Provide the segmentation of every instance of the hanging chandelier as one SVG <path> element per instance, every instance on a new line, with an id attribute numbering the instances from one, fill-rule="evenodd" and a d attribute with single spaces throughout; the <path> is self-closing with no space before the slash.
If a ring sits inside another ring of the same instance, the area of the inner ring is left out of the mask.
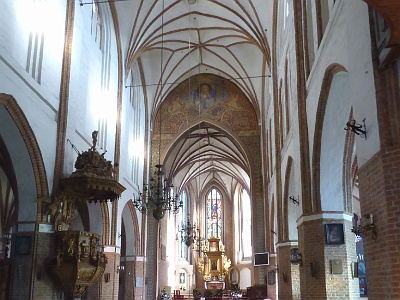
<path id="1" fill-rule="evenodd" d="M 192 224 L 189 219 L 185 224 L 183 220 L 182 219 L 181 225 L 181 229 L 179 229 L 179 231 L 181 235 L 181 239 L 188 247 L 193 243 L 195 242 L 200 238 L 199 229 L 196 230 L 196 223 Z"/>
<path id="2" fill-rule="evenodd" d="M 200 232 L 198 236 L 194 241 L 193 250 L 198 253 L 198 256 L 201 257 L 203 255 L 205 246 L 206 239 L 200 236 Z"/>
<path id="3" fill-rule="evenodd" d="M 143 192 L 140 192 L 138 197 L 134 196 L 133 203 L 136 209 L 143 213 L 148 214 L 152 213 L 154 218 L 159 221 L 164 217 L 165 211 L 169 211 L 171 213 L 176 214 L 183 205 L 183 201 L 179 199 L 178 189 L 176 190 L 174 196 L 174 187 L 168 177 L 164 175 L 163 166 L 160 161 L 161 151 L 161 144 L 162 126 L 161 117 L 162 113 L 160 108 L 159 123 L 159 132 L 160 136 L 158 154 L 158 163 L 155 167 L 156 169 L 153 176 L 150 179 L 150 183 L 143 186 Z M 164 13 L 165 5 L 163 0 L 162 3 L 162 8 L 161 21 L 162 19 L 161 34 L 160 76 L 160 86 L 162 91 L 163 85 L 163 59 L 164 37 Z"/>
<path id="4" fill-rule="evenodd" d="M 148 214 L 152 213 L 153 217 L 159 221 L 164 217 L 166 211 L 176 214 L 183 205 L 183 201 L 179 199 L 177 191 L 174 196 L 174 186 L 169 184 L 168 178 L 163 178 L 164 173 L 162 170 L 162 165 L 158 164 L 154 173 L 155 177 L 151 177 L 149 185 L 144 183 L 143 192 L 139 193 L 138 198 L 134 197 L 133 203 L 136 209 L 143 213 Z"/>

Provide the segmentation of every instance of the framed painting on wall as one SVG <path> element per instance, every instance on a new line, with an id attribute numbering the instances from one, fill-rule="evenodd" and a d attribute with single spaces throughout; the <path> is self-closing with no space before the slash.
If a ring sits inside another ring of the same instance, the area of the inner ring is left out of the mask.
<path id="1" fill-rule="evenodd" d="M 344 233 L 343 224 L 337 223 L 333 224 L 326 224 L 325 227 L 326 239 L 326 243 L 329 245 L 339 245 L 344 244 Z"/>

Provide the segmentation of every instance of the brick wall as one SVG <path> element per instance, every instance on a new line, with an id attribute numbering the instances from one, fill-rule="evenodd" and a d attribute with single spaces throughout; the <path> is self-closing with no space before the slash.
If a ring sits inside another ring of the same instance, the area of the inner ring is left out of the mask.
<path id="1" fill-rule="evenodd" d="M 300 278 L 295 278 L 292 273 L 292 266 L 290 262 L 290 253 L 291 245 L 281 246 L 277 247 L 278 265 L 278 287 L 279 291 L 278 292 L 280 300 L 288 300 L 292 299 L 292 281 L 298 280 Z M 296 283 L 299 285 L 299 282 Z"/>
<path id="2" fill-rule="evenodd" d="M 300 269 L 301 294 L 304 299 L 326 299 L 325 265 L 324 256 L 325 236 L 324 227 L 322 226 L 322 222 L 319 218 L 319 220 L 304 222 L 298 226 L 299 251 L 302 255 L 303 266 Z M 313 263 L 315 267 L 317 276 L 312 278 L 310 263 Z"/>
<path id="3" fill-rule="evenodd" d="M 36 249 L 35 258 L 35 262 L 33 272 L 34 274 L 32 287 L 33 285 L 33 299 L 54 299 L 54 296 L 52 294 L 58 295 L 62 295 L 62 289 L 58 285 L 54 283 L 54 279 L 50 271 L 49 267 L 54 256 L 55 240 L 55 235 L 47 233 L 36 233 L 37 242 Z"/>
<path id="4" fill-rule="evenodd" d="M 61 297 L 63 293 L 60 287 L 57 286 L 51 273 L 50 264 L 54 252 L 55 238 L 54 234 L 44 233 L 21 233 L 14 236 L 12 252 L 13 257 L 12 290 L 12 299 L 19 299 L 23 300 L 30 299 L 37 299 L 50 300 L 55 298 L 53 297 Z M 17 236 L 31 236 L 32 240 L 32 244 L 29 255 L 21 255 L 16 253 L 17 248 L 16 243 Z"/>
<path id="5" fill-rule="evenodd" d="M 121 261 L 121 265 L 124 266 L 124 270 L 119 272 L 119 292 L 118 299 L 122 300 L 123 299 L 129 300 L 136 299 L 145 299 L 144 292 L 145 291 L 142 285 L 144 285 L 144 261 L 136 261 L 131 257 L 132 261 L 128 258 L 124 257 L 124 261 Z"/>
<path id="6" fill-rule="evenodd" d="M 340 219 L 319 219 L 305 222 L 299 225 L 299 251 L 301 252 L 303 264 L 300 268 L 301 294 L 301 299 L 359 299 L 358 284 L 358 278 L 352 278 L 351 263 L 356 261 L 356 255 L 354 235 L 351 231 L 352 221 Z M 336 245 L 332 244 L 328 245 L 326 242 L 325 224 L 332 224 L 330 223 L 343 224 L 344 232 L 344 244 L 340 244 Z M 332 274 L 331 263 L 335 260 L 342 264 L 343 272 L 339 274 Z"/>
<path id="7" fill-rule="evenodd" d="M 378 236 L 375 241 L 371 238 L 371 234 L 364 238 L 365 261 L 366 265 L 368 284 L 368 298 L 381 300 L 390 299 L 400 299 L 400 261 L 399 257 L 400 241 L 400 235 L 398 226 L 400 218 L 400 147 L 392 147 L 378 153 L 363 166 L 359 171 L 359 182 L 361 214 L 368 214 L 373 213 Z"/>

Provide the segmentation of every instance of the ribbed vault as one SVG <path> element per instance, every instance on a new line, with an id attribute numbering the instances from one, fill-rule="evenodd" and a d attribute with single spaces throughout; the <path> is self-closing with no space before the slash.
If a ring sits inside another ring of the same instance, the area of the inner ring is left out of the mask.
<path id="1" fill-rule="evenodd" d="M 130 32 L 130 40 L 125 40 L 126 54 L 125 67 L 128 72 L 139 59 L 146 67 L 142 73 L 149 100 L 149 106 L 152 116 L 167 94 L 176 87 L 179 83 L 196 74 L 207 73 L 215 74 L 234 81 L 258 110 L 261 102 L 262 94 L 262 86 L 269 74 L 270 52 L 269 37 L 272 20 L 264 13 L 271 10 L 273 1 L 257 0 L 232 0 L 228 2 L 221 0 L 199 0 L 193 5 L 188 5 L 187 0 L 141 0 L 117 5 L 118 14 L 125 20 L 124 16 L 129 14 L 128 22 L 121 24 L 121 30 Z"/>

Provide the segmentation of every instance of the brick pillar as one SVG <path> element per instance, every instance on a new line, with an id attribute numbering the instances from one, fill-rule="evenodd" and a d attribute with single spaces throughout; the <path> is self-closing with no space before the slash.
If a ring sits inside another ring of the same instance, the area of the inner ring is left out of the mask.
<path id="1" fill-rule="evenodd" d="M 307 216 L 308 221 L 305 221 L 298 226 L 299 232 L 299 251 L 302 255 L 302 265 L 300 269 L 301 299 L 358 299 L 359 297 L 357 286 L 358 280 L 352 278 L 351 263 L 356 261 L 356 255 L 354 235 L 351 232 L 351 215 L 345 216 L 345 219 L 323 219 L 322 214 L 313 216 Z M 343 224 L 344 234 L 344 244 L 327 245 L 326 240 L 325 224 Z M 340 274 L 332 274 L 331 264 L 336 260 L 340 265 L 341 263 L 344 271 Z"/>
<path id="2" fill-rule="evenodd" d="M 364 254 L 367 273 L 368 293 L 368 299 L 373 300 L 400 299 L 400 283 L 399 285 L 400 263 L 399 255 L 400 241 L 399 221 L 400 211 L 400 148 L 397 146 L 383 150 L 370 159 L 358 172 L 359 179 L 360 201 L 361 211 L 362 215 L 372 213 L 377 232 L 377 239 L 373 240 L 371 236 L 371 231 L 364 239 Z M 367 219 L 363 217 L 363 225 Z"/>
<path id="3" fill-rule="evenodd" d="M 55 233 L 48 233 L 36 232 L 36 247 L 32 249 L 35 252 L 34 257 L 34 262 L 32 272 L 33 272 L 32 281 L 32 299 L 42 299 L 44 300 L 49 299 L 54 299 L 54 295 L 57 295 L 59 297 L 63 294 L 62 290 L 55 282 L 53 276 L 49 271 L 49 264 L 55 256 Z"/>
<path id="4" fill-rule="evenodd" d="M 100 293 L 97 299 L 102 300 L 118 299 L 119 287 L 119 272 L 117 272 L 117 267 L 120 266 L 120 254 L 113 251 L 109 251 L 109 249 L 113 249 L 115 247 L 106 246 L 104 252 L 107 258 L 107 263 L 106 268 L 102 277 L 99 281 L 99 291 Z M 89 297 L 88 297 L 88 299 L 93 299 Z"/>
<path id="5" fill-rule="evenodd" d="M 145 267 L 143 257 L 129 256 L 125 257 L 121 257 L 121 265 L 125 269 L 119 272 L 119 294 L 118 299 L 122 300 L 123 299 L 129 300 L 136 299 L 146 299 L 144 294 L 145 290 L 144 288 L 145 278 Z"/>
<path id="6" fill-rule="evenodd" d="M 278 287 L 279 291 L 278 294 L 280 300 L 289 300 L 300 299 L 300 278 L 299 265 L 295 265 L 290 262 L 291 250 L 293 247 L 297 248 L 297 245 L 293 245 L 290 243 L 283 243 L 281 244 L 277 244 L 277 252 L 279 260 L 278 263 Z"/>
<path id="7" fill-rule="evenodd" d="M 272 300 L 277 300 L 277 286 L 279 278 L 279 270 L 277 269 L 278 263 L 277 256 L 272 254 L 271 253 L 270 258 L 269 265 L 267 269 L 268 270 L 267 274 L 267 278 L 269 278 L 270 274 L 274 274 L 275 278 L 275 284 L 270 284 L 267 279 L 266 282 L 268 290 L 268 298 Z"/>
<path id="8" fill-rule="evenodd" d="M 54 257 L 55 239 L 54 233 L 32 232 L 20 232 L 12 236 L 11 258 L 13 263 L 11 299 L 38 299 L 49 300 L 54 298 L 54 295 L 61 297 L 63 293 L 61 289 L 56 285 L 50 272 L 49 266 L 50 260 Z M 31 245 L 25 248 L 25 245 Z"/>
<path id="9" fill-rule="evenodd" d="M 300 264 L 291 264 L 290 267 L 291 267 L 290 278 L 291 276 L 290 281 L 292 294 L 292 298 L 288 298 L 288 299 L 297 300 L 301 300 L 300 280 Z"/>
<path id="10" fill-rule="evenodd" d="M 278 291 L 279 299 L 286 300 L 292 299 L 291 271 L 290 254 L 291 245 L 282 245 L 278 243 L 276 246 L 277 247 L 278 265 L 279 270 L 278 271 Z"/>
<path id="11" fill-rule="evenodd" d="M 324 258 L 325 234 L 323 225 L 321 219 L 301 223 L 298 227 L 298 231 L 299 251 L 302 255 L 302 265 L 300 269 L 300 283 L 301 295 L 303 299 L 326 299 L 325 256 Z M 316 272 L 316 276 L 312 277 L 310 263 L 314 264 Z"/>
<path id="12" fill-rule="evenodd" d="M 146 299 L 146 291 L 145 287 L 147 274 L 146 276 L 146 265 L 145 258 L 143 257 L 136 257 L 136 261 L 134 262 L 135 276 L 135 281 L 134 298 L 131 299 Z"/>

